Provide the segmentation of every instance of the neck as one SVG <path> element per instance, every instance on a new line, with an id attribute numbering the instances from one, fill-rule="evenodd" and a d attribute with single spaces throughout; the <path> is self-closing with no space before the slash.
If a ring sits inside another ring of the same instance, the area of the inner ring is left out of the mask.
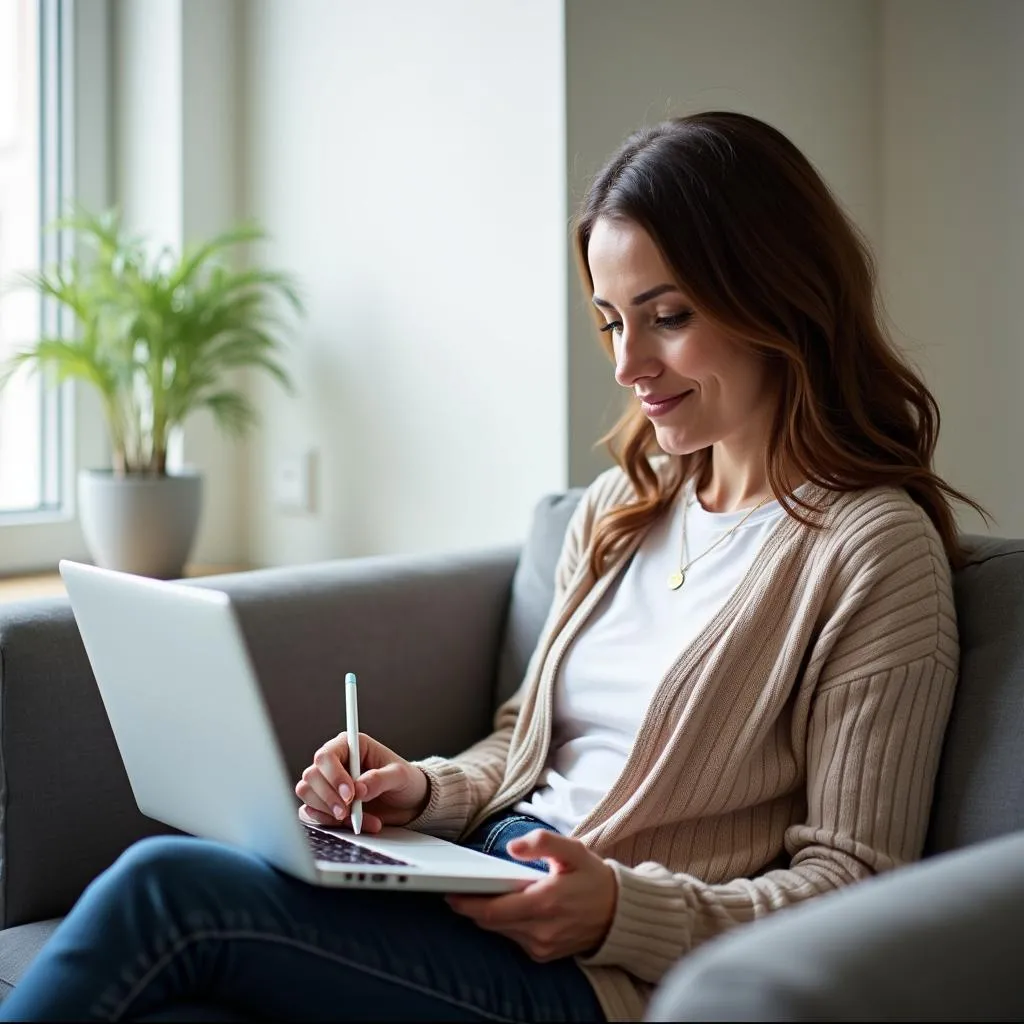
<path id="1" fill-rule="evenodd" d="M 707 451 L 708 460 L 697 482 L 696 494 L 706 511 L 726 513 L 746 509 L 774 496 L 768 479 L 766 438 L 770 435 L 774 407 L 766 401 L 753 411 L 737 431 L 715 442 Z M 790 466 L 784 470 L 782 484 L 790 492 L 802 481 L 803 477 Z"/>
<path id="2" fill-rule="evenodd" d="M 709 470 L 705 477 L 706 482 L 698 486 L 698 498 L 705 509 L 712 512 L 731 512 L 750 507 L 771 496 L 772 492 L 768 481 L 763 452 L 752 458 L 737 457 L 738 453 L 732 452 L 724 442 L 718 442 L 711 448 Z"/>
<path id="3" fill-rule="evenodd" d="M 698 498 L 706 510 L 713 512 L 731 512 L 748 508 L 773 497 L 767 474 L 767 450 L 764 439 L 769 436 L 771 424 L 771 408 L 766 405 L 751 414 L 738 431 L 714 443 L 708 453 L 709 461 L 697 489 Z"/>

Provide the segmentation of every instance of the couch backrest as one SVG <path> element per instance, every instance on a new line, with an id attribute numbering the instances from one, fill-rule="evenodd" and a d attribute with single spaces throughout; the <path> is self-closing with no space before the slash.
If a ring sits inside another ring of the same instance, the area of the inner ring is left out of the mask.
<path id="1" fill-rule="evenodd" d="M 537 642 L 553 599 L 554 589 L 554 572 L 569 520 L 584 492 L 582 487 L 542 498 L 535 508 L 531 528 L 522 549 L 514 576 L 504 639 L 500 650 L 494 703 L 499 704 L 512 695 L 523 680 L 528 663 Z"/>
<path id="2" fill-rule="evenodd" d="M 926 853 L 935 853 L 1024 828 L 1024 542 L 965 536 L 969 563 L 955 574 L 954 584 L 961 643 L 961 672 L 938 775 Z M 554 569 L 569 519 L 583 492 L 579 488 L 544 498 L 538 505 L 515 575 L 507 627 L 499 665 L 496 697 L 499 702 L 511 694 L 521 682 L 552 600 Z"/>
<path id="3" fill-rule="evenodd" d="M 968 564 L 956 572 L 954 582 L 961 650 L 960 675 L 937 780 L 926 853 L 937 853 L 1024 828 L 1024 541 L 967 536 L 962 539 L 969 553 Z"/>

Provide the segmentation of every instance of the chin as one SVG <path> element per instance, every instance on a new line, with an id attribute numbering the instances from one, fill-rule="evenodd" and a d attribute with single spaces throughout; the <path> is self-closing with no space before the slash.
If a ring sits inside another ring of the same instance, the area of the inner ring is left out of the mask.
<path id="1" fill-rule="evenodd" d="M 682 436 L 680 431 L 666 430 L 662 431 L 655 429 L 655 437 L 662 450 L 667 454 L 673 456 L 691 455 L 706 448 L 711 443 L 704 441 L 696 441 L 689 437 Z"/>

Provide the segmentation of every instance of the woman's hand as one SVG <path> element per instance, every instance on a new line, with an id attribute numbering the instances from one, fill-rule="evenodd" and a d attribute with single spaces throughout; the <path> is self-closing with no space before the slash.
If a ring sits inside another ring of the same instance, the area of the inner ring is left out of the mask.
<path id="1" fill-rule="evenodd" d="M 423 771 L 366 734 L 359 733 L 361 775 L 354 784 L 348 770 L 349 754 L 347 733 L 341 733 L 323 745 L 315 754 L 312 765 L 306 768 L 294 791 L 304 804 L 299 813 L 313 824 L 335 826 L 348 819 L 350 804 L 355 797 L 363 801 L 362 830 L 369 833 L 379 832 L 383 825 L 406 825 L 421 813 L 429 797 L 429 783 Z"/>
<path id="2" fill-rule="evenodd" d="M 519 860 L 546 860 L 551 874 L 518 892 L 496 896 L 450 895 L 446 900 L 455 911 L 471 918 L 482 928 L 500 933 L 514 940 L 536 961 L 545 962 L 594 950 L 601 945 L 611 925 L 617 900 L 617 883 L 612 868 L 577 840 L 543 829 L 537 829 L 508 844 L 508 851 Z"/>

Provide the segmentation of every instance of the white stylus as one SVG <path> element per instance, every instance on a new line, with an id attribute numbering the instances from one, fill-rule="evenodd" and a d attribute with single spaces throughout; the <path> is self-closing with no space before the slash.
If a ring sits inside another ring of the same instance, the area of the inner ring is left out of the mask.
<path id="1" fill-rule="evenodd" d="M 353 798 L 355 783 L 360 777 L 360 760 L 357 692 L 357 681 L 354 673 L 348 672 L 345 678 L 346 706 L 346 719 L 349 754 L 349 771 L 353 784 Z M 350 818 L 353 831 L 357 835 L 361 832 L 362 818 L 362 802 L 354 797 L 350 809 Z"/>

